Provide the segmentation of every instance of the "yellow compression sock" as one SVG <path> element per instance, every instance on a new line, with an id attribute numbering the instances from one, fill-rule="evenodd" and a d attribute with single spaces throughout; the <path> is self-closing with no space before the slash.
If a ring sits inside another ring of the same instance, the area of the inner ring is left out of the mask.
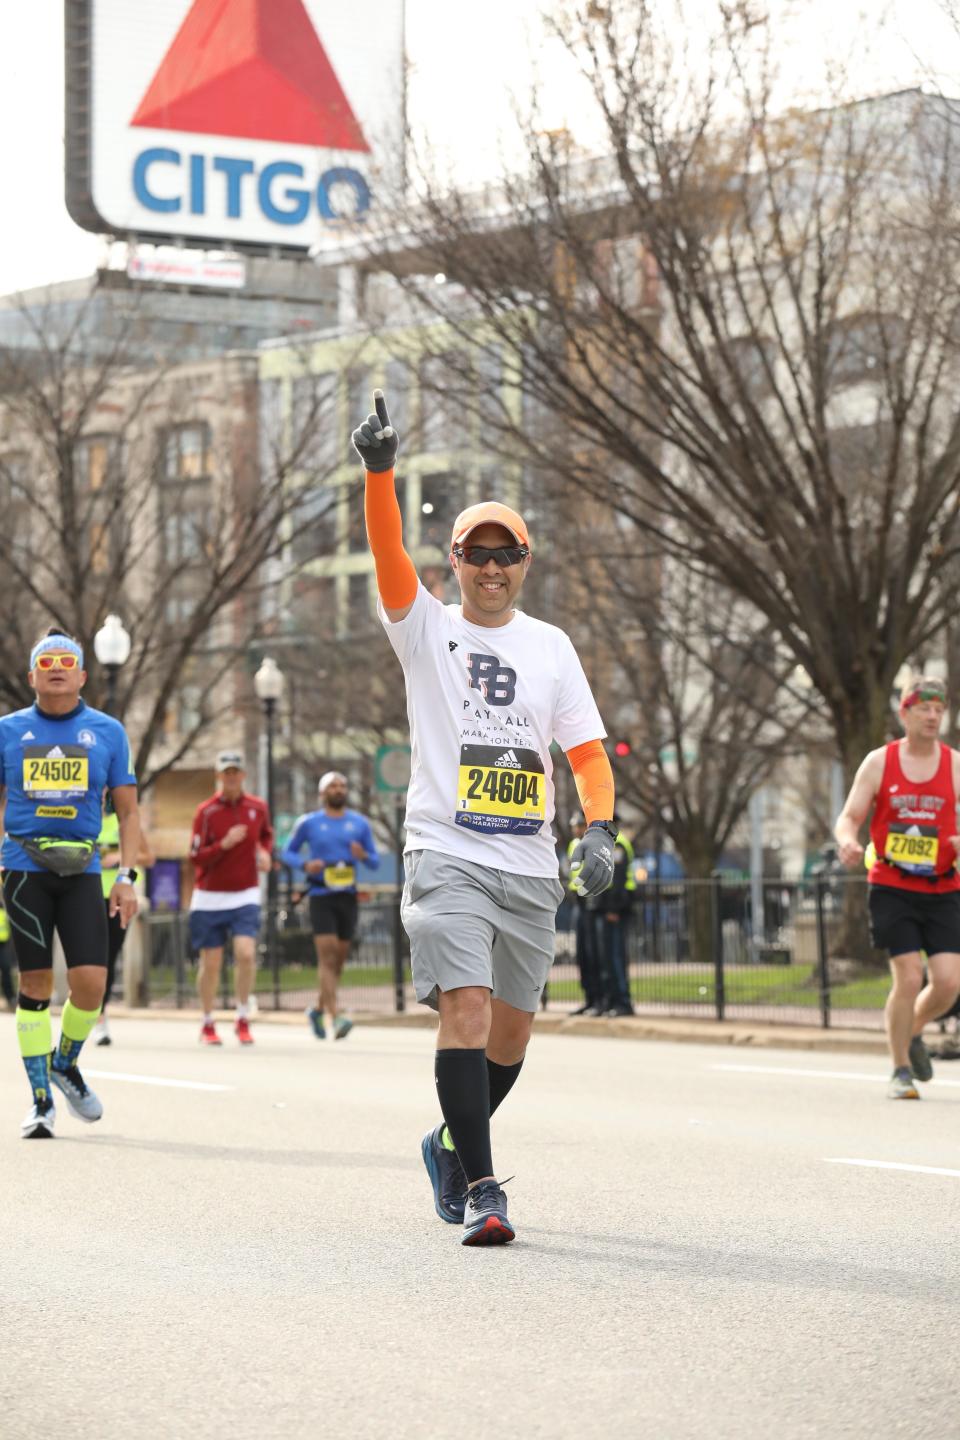
<path id="1" fill-rule="evenodd" d="M 49 1001 L 35 1001 L 20 996 L 16 1013 L 17 1036 L 20 1051 L 36 1103 L 43 1106 L 50 1100 L 49 1071 L 50 1054 L 52 1047 L 52 1030 Z"/>
<path id="2" fill-rule="evenodd" d="M 101 1014 L 101 1007 L 88 1011 L 80 1010 L 69 998 L 63 1008 L 61 1020 L 61 1036 L 54 1062 L 57 1069 L 64 1069 L 75 1063 L 85 1042 Z"/>

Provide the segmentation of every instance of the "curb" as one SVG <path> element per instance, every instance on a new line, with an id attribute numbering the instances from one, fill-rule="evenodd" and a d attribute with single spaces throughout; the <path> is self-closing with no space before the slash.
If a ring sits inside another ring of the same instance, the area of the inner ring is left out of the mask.
<path id="1" fill-rule="evenodd" d="M 726 1045 L 759 1049 L 774 1048 L 841 1053 L 887 1054 L 886 1036 L 880 1031 L 852 1030 L 708 1020 L 635 1017 L 578 1017 L 539 1011 L 534 1022 L 535 1032 L 579 1037 Z M 437 1015 L 425 1009 L 398 1014 L 350 1013 L 355 1026 L 409 1029 L 436 1029 Z M 190 1009 L 139 1009 L 111 1004 L 110 1016 L 198 1023 L 197 1011 Z M 260 1011 L 254 1016 L 257 1024 L 302 1026 L 305 1020 L 299 1011 Z M 225 1023 L 234 1019 L 233 1010 L 216 1011 L 216 1019 Z"/>

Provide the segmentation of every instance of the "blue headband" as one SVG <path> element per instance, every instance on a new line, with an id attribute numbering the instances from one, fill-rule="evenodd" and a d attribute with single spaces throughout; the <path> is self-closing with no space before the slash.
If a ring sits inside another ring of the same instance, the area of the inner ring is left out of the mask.
<path id="1" fill-rule="evenodd" d="M 37 658 L 40 654 L 50 651 L 65 652 L 73 654 L 77 657 L 79 668 L 84 669 L 84 660 L 82 647 L 74 640 L 64 635 L 49 635 L 37 642 L 31 651 L 30 658 L 30 670 L 35 669 Z"/>

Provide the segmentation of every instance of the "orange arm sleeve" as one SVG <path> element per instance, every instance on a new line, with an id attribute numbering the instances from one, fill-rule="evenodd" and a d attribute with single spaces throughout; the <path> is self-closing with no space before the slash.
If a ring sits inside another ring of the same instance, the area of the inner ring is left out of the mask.
<path id="1" fill-rule="evenodd" d="M 596 820 L 612 820 L 614 811 L 614 782 L 612 769 L 601 740 L 597 739 L 582 743 L 566 752 L 573 774 L 583 813 L 588 824 Z"/>
<path id="2" fill-rule="evenodd" d="M 411 604 L 416 597 L 419 580 L 412 560 L 402 544 L 402 517 L 395 490 L 393 469 L 380 473 L 366 473 L 365 516 L 368 539 L 375 562 L 378 590 L 384 605 L 389 609 L 401 609 Z"/>

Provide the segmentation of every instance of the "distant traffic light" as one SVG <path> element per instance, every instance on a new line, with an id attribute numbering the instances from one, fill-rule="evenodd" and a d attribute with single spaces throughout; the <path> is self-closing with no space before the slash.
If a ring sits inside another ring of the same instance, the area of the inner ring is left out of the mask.
<path id="1" fill-rule="evenodd" d="M 629 756 L 632 752 L 632 748 L 630 742 L 626 740 L 617 740 L 614 745 L 614 753 L 617 758 L 624 758 Z"/>

